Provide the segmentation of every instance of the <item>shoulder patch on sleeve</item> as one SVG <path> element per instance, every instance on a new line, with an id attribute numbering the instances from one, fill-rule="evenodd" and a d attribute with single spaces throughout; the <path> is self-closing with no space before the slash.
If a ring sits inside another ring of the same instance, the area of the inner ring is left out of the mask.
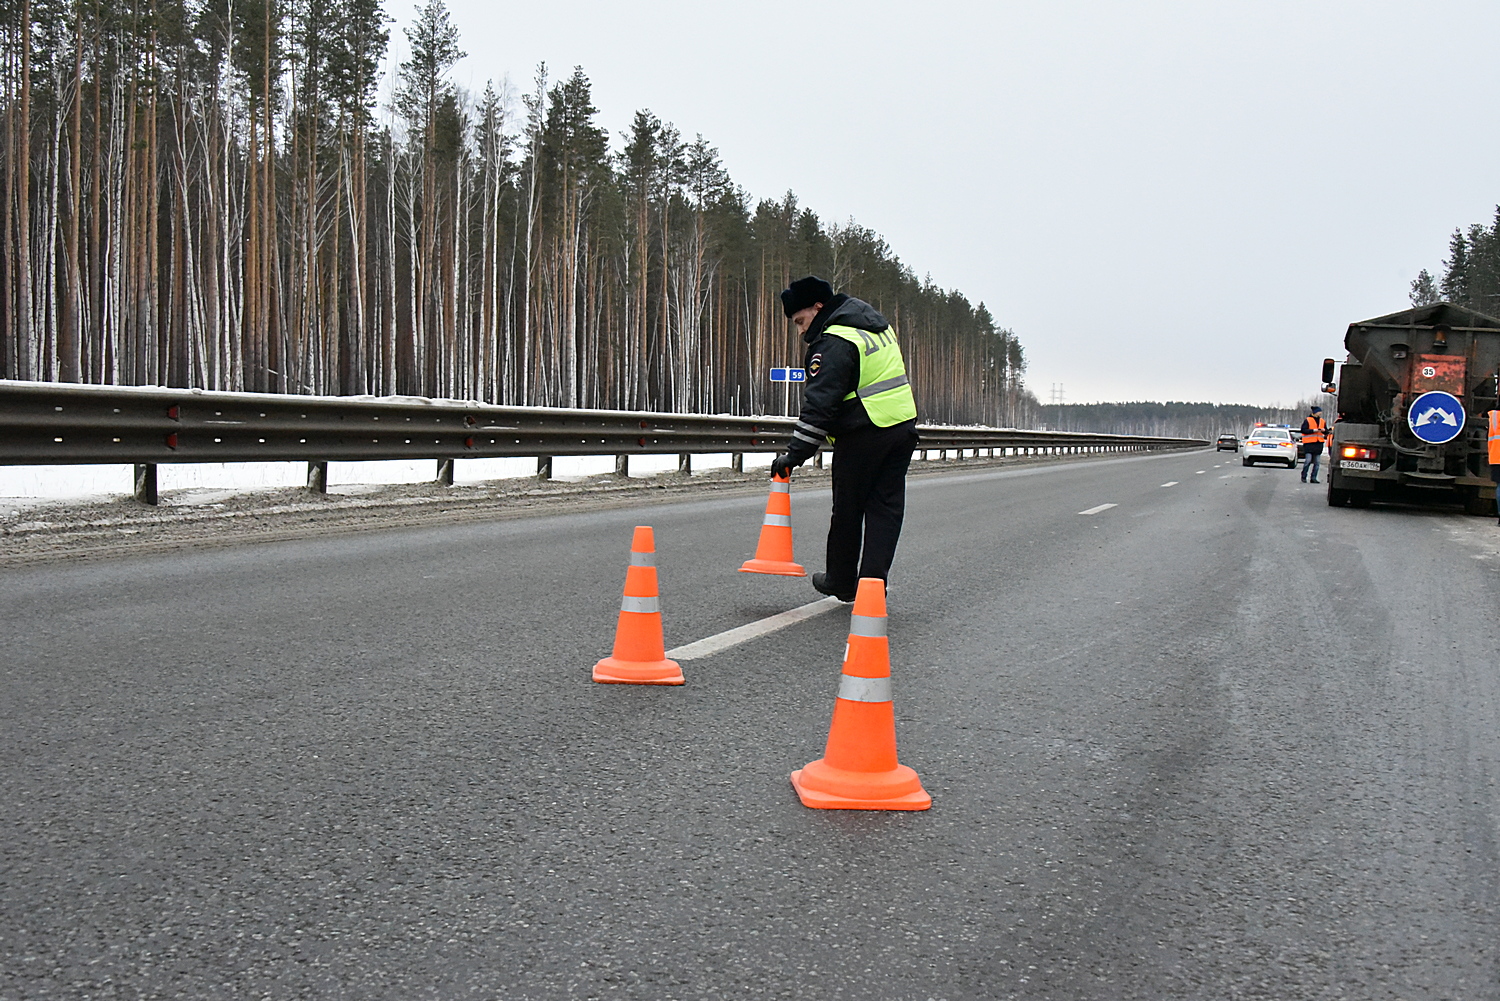
<path id="1" fill-rule="evenodd" d="M 807 373 L 809 378 L 815 377 L 821 369 L 822 356 L 820 352 L 813 354 L 808 363 L 807 368 Z"/>

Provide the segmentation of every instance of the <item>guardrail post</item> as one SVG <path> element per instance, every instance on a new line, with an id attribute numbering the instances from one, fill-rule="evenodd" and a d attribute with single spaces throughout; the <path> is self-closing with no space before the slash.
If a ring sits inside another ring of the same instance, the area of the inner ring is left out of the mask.
<path id="1" fill-rule="evenodd" d="M 437 473 L 436 482 L 440 485 L 453 487 L 454 479 L 454 474 L 455 460 L 451 458 L 437 460 Z"/>
<path id="2" fill-rule="evenodd" d="M 307 465 L 307 472 L 306 489 L 311 492 L 322 494 L 327 494 L 327 483 L 328 463 L 324 461 L 309 461 Z"/>
<path id="3" fill-rule="evenodd" d="M 741 452 L 731 453 L 731 468 L 734 473 L 743 473 L 744 469 L 744 454 Z"/>
<path id="4" fill-rule="evenodd" d="M 628 478 L 629 474 L 629 454 L 617 454 L 615 457 L 615 469 L 614 471 L 616 476 Z"/>
<path id="5" fill-rule="evenodd" d="M 541 480 L 550 480 L 552 477 L 552 456 L 548 455 L 537 457 L 537 477 Z"/>
<path id="6" fill-rule="evenodd" d="M 158 472 L 156 463 L 135 464 L 134 471 L 134 497 L 138 502 L 153 506 L 157 506 L 159 501 L 158 488 Z"/>
<path id="7" fill-rule="evenodd" d="M 691 465 L 692 453 L 679 453 L 678 473 L 691 475 Z"/>

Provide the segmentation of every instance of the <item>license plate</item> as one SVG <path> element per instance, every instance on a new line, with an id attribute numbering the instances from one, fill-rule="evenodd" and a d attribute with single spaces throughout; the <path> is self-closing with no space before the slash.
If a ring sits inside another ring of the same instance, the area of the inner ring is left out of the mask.
<path id="1" fill-rule="evenodd" d="M 1341 460 L 1341 468 L 1348 470 L 1354 470 L 1375 472 L 1379 472 L 1381 467 L 1378 462 L 1352 460 Z"/>

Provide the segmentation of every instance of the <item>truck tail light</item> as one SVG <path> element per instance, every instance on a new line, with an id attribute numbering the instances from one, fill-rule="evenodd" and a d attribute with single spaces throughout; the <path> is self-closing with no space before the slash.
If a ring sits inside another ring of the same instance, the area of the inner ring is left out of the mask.
<path id="1" fill-rule="evenodd" d="M 1379 455 L 1377 450 L 1359 446 L 1347 445 L 1341 448 L 1340 453 L 1342 458 L 1346 459 L 1369 460 L 1377 460 Z"/>

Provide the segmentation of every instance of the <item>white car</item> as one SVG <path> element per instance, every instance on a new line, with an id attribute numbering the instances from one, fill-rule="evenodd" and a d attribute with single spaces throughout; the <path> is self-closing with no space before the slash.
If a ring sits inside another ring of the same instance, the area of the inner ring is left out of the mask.
<path id="1" fill-rule="evenodd" d="M 1297 445 L 1289 429 L 1261 427 L 1255 429 L 1242 442 L 1241 453 L 1243 466 L 1250 466 L 1262 461 L 1283 463 L 1290 468 L 1295 468 L 1297 464 Z"/>

